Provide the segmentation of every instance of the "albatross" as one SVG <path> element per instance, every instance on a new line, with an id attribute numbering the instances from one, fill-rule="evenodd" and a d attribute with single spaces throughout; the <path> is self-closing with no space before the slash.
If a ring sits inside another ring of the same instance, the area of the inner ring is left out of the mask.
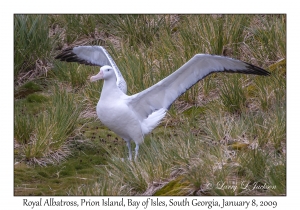
<path id="1" fill-rule="evenodd" d="M 63 50 L 59 55 L 54 58 L 68 62 L 77 62 L 81 64 L 96 66 L 100 66 L 100 70 L 98 74 L 91 77 L 89 81 L 94 82 L 103 79 L 104 83 L 96 109 L 98 117 L 103 124 L 125 140 L 129 151 L 129 160 L 132 160 L 131 143 L 132 139 L 135 143 L 135 159 L 137 158 L 140 144 L 143 143 L 144 136 L 152 131 L 160 122 L 174 101 L 185 92 L 200 80 L 212 73 L 221 72 L 251 74 L 269 76 L 270 72 L 246 62 L 227 57 L 207 54 L 197 54 L 177 70 L 168 76 L 152 86 L 140 92 L 130 96 L 126 94 L 127 90 L 127 85 L 121 73 L 116 64 L 104 47 L 100 46 L 77 46 Z"/>

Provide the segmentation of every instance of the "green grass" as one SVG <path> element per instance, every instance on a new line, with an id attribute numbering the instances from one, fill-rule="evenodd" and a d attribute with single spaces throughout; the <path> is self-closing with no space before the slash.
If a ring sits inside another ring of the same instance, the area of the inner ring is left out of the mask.
<path id="1" fill-rule="evenodd" d="M 23 98 L 29 95 L 29 94 L 37 92 L 42 90 L 42 89 L 41 85 L 38 84 L 33 81 L 29 81 L 22 85 L 17 87 L 16 89 L 15 87 L 14 96 L 16 98 Z"/>
<path id="2" fill-rule="evenodd" d="M 48 97 L 41 94 L 34 93 L 29 95 L 26 97 L 27 102 L 32 103 L 36 103 L 34 102 L 40 103 L 48 101 Z"/>
<path id="3" fill-rule="evenodd" d="M 51 59 L 51 53 L 54 51 L 57 39 L 57 36 L 50 36 L 49 32 L 50 28 L 48 17 L 47 15 L 15 15 L 14 18 L 14 74 L 15 78 L 26 75 L 29 77 L 28 73 L 32 71 L 38 71 L 34 74 L 44 74 L 48 68 L 48 63 Z"/>
<path id="4" fill-rule="evenodd" d="M 248 46 L 251 53 L 257 60 L 259 64 L 264 63 L 268 63 L 285 57 L 286 47 L 286 16 L 282 15 L 277 16 L 275 15 L 269 15 L 265 16 L 257 16 L 253 18 L 256 23 L 251 27 L 248 28 L 248 30 L 251 34 L 251 36 L 246 43 Z M 260 50 L 256 50 L 259 46 Z M 276 21 L 273 20 L 276 19 Z"/>
<path id="5" fill-rule="evenodd" d="M 66 83 L 72 87 L 72 89 L 77 89 L 82 87 L 86 85 L 87 81 L 89 81 L 89 76 L 91 76 L 92 68 L 93 67 L 85 67 L 76 63 L 70 63 L 55 61 L 54 63 L 54 67 L 53 71 L 51 71 L 49 76 L 53 77 L 54 80 L 58 80 L 63 83 Z"/>
<path id="6" fill-rule="evenodd" d="M 223 108 L 232 113 L 238 112 L 242 112 L 245 106 L 246 98 L 247 100 L 246 95 L 243 87 L 241 83 L 242 78 L 244 80 L 240 75 L 230 75 L 231 77 L 223 82 L 223 85 L 220 90 L 221 94 L 220 93 L 220 98 L 224 106 L 225 107 Z"/>
<path id="7" fill-rule="evenodd" d="M 153 42 L 153 40 L 159 37 L 159 30 L 170 27 L 168 23 L 167 24 L 168 15 L 141 15 L 135 14 L 137 15 L 108 15 L 103 17 L 110 27 L 108 29 L 110 33 L 121 38 L 123 40 L 130 46 L 136 47 L 136 43 L 141 44 L 148 46 Z"/>
<path id="8" fill-rule="evenodd" d="M 14 172 L 14 195 L 228 195 L 286 195 L 286 15 L 15 15 L 14 30 L 14 62 L 14 146 L 15 167 Z M 98 73 L 99 68 L 54 60 L 55 55 L 64 47 L 78 45 L 104 45 L 119 67 L 128 85 L 128 94 L 133 94 L 143 90 L 164 78 L 177 69 L 197 53 L 206 53 L 230 56 L 262 67 L 272 72 L 270 77 L 230 74 L 213 74 L 200 81 L 175 102 L 159 126 L 150 134 L 145 137 L 145 142 L 141 145 L 138 160 L 133 162 L 127 160 L 128 152 L 125 142 L 114 133 L 103 126 L 96 116 L 95 108 L 104 82 L 90 83 L 89 77 Z M 238 186 L 236 190 L 221 188 L 222 184 L 227 185 Z M 272 186 L 266 190 L 258 188 L 264 185 Z M 239 187 L 246 184 L 247 188 Z"/>
<path id="9" fill-rule="evenodd" d="M 232 56 L 236 56 L 237 49 L 243 40 L 243 36 L 244 30 L 249 24 L 249 16 L 241 15 L 201 15 L 193 16 L 195 15 L 189 15 L 182 18 L 187 22 L 182 26 L 189 28 L 186 30 L 180 30 L 180 37 L 183 39 L 185 46 L 189 47 L 193 46 L 193 50 L 197 50 L 202 49 L 202 52 L 213 54 L 222 54 L 226 51 L 230 51 L 235 52 Z"/>
<path id="10" fill-rule="evenodd" d="M 65 148 L 66 142 L 70 136 L 74 135 L 74 132 L 79 120 L 82 109 L 82 105 L 74 105 L 74 98 L 66 93 L 67 92 L 55 89 L 54 94 L 51 99 L 51 105 L 42 112 L 32 118 L 32 116 L 28 115 L 21 121 L 16 120 L 15 128 L 18 132 L 18 139 L 24 141 L 22 137 L 19 133 L 22 133 L 26 138 L 26 144 L 24 146 L 24 154 L 26 159 L 35 161 L 43 165 L 47 163 L 47 162 L 58 161 L 63 158 L 68 154 L 68 149 Z M 28 128 L 22 132 L 18 131 L 23 128 Z"/>
<path id="11" fill-rule="evenodd" d="M 30 135 L 34 128 L 34 118 L 30 115 L 24 113 L 24 110 L 23 110 L 19 108 L 17 109 L 15 109 L 14 128 L 14 136 L 15 140 L 19 142 L 19 143 L 26 144 L 30 142 Z"/>

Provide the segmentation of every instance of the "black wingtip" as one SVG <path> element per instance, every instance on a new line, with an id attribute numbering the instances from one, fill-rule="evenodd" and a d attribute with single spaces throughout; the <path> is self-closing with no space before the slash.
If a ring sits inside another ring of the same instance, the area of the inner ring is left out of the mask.
<path id="1" fill-rule="evenodd" d="M 229 59 L 244 63 L 244 67 L 240 68 L 242 69 L 238 69 L 232 70 L 234 69 L 228 69 L 224 68 L 223 72 L 236 73 L 251 74 L 265 76 L 270 76 L 271 74 L 270 72 L 264 69 L 249 63 L 239 60 L 225 56 L 215 55 L 211 55 L 214 56 L 221 57 L 225 57 Z"/>
<path id="2" fill-rule="evenodd" d="M 75 62 L 86 65 L 93 66 L 97 66 L 99 65 L 90 62 L 86 60 L 79 58 L 73 51 L 73 49 L 76 47 L 69 47 L 71 48 L 67 48 L 63 50 L 61 50 L 63 51 L 56 56 L 55 55 L 55 59 L 57 59 L 61 61 L 70 62 Z"/>
<path id="3" fill-rule="evenodd" d="M 63 51 L 56 56 L 55 55 L 55 59 L 58 59 L 62 61 L 66 61 L 66 59 L 70 58 L 68 57 L 73 57 L 77 55 L 72 52 L 73 48 L 67 48 L 63 50 L 61 50 Z"/>
<path id="4" fill-rule="evenodd" d="M 252 73 L 250 74 L 255 74 L 265 76 L 270 76 L 271 74 L 270 72 L 264 69 L 253 65 L 249 63 L 244 62 L 247 64 L 247 69 L 250 69 L 248 70 Z"/>

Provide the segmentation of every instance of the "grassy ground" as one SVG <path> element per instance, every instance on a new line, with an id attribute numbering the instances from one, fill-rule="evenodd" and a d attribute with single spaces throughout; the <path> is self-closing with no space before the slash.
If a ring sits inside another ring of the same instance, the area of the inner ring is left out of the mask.
<path id="1" fill-rule="evenodd" d="M 15 195 L 286 195 L 286 15 L 15 15 L 14 20 L 14 85 L 14 155 L 15 159 L 14 176 L 14 187 Z M 263 67 L 271 72 L 271 77 L 262 77 L 250 75 L 213 74 L 201 81 L 179 98 L 172 106 L 162 123 L 146 138 L 140 149 L 140 155 L 136 162 L 127 161 L 127 148 L 123 140 L 105 127 L 97 119 L 95 109 L 102 87 L 102 82 L 90 84 L 89 77 L 98 72 L 99 68 L 61 62 L 54 60 L 55 55 L 66 47 L 77 45 L 104 45 L 118 65 L 128 85 L 128 94 L 134 94 L 154 84 L 177 69 L 198 52 L 230 56 Z"/>

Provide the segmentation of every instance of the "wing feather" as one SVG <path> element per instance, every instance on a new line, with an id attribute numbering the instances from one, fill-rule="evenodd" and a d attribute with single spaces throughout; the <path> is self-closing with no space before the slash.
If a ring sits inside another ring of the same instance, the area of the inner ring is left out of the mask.
<path id="1" fill-rule="evenodd" d="M 107 65 L 111 66 L 114 70 L 117 79 L 116 83 L 119 88 L 125 93 L 127 92 L 127 85 L 119 69 L 114 61 L 110 55 L 105 49 L 104 47 L 100 46 L 77 46 L 77 47 L 65 49 L 58 55 L 54 58 L 61 60 L 61 61 L 72 62 L 76 62 L 82 64 L 94 66 L 102 66 Z"/>
<path id="2" fill-rule="evenodd" d="M 261 68 L 242 61 L 222 56 L 203 54 L 197 54 L 191 59 L 176 71 L 156 84 L 147 89 L 128 98 L 128 104 L 137 115 L 141 121 L 147 118 L 153 112 L 160 109 L 169 109 L 172 103 L 182 94 L 200 80 L 212 73 L 217 72 L 242 73 L 246 74 L 269 75 L 271 74 L 269 72 Z"/>

